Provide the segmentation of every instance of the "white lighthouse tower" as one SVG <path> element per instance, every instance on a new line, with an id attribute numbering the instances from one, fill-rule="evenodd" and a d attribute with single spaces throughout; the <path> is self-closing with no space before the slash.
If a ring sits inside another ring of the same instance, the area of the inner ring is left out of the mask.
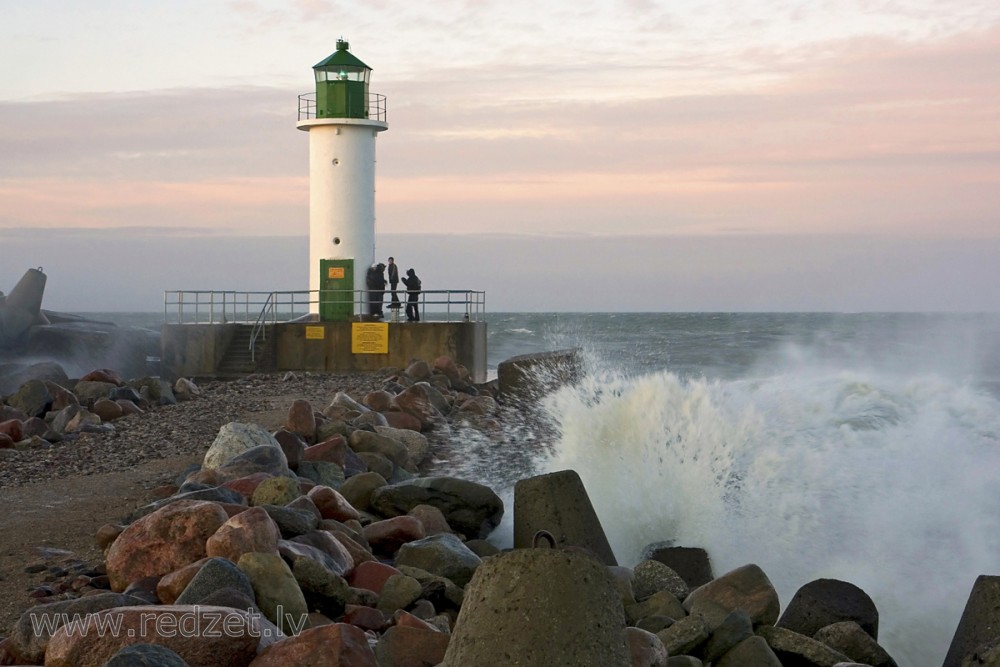
<path id="1" fill-rule="evenodd" d="M 310 172 L 310 291 L 319 291 L 319 313 L 322 320 L 348 320 L 364 311 L 363 304 L 353 295 L 365 289 L 365 275 L 375 256 L 375 149 L 377 133 L 388 129 L 384 96 L 369 93 L 370 67 L 349 52 L 349 43 L 339 39 L 334 53 L 314 66 L 316 91 L 300 97 L 298 129 L 309 132 Z"/>

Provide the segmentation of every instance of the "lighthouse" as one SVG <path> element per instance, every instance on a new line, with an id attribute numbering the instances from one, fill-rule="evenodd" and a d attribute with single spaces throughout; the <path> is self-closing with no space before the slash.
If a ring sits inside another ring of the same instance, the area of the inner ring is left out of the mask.
<path id="1" fill-rule="evenodd" d="M 310 292 L 317 295 L 320 320 L 343 321 L 365 312 L 362 301 L 355 296 L 365 289 L 365 274 L 375 257 L 375 147 L 378 133 L 387 129 L 385 97 L 369 92 L 371 68 L 350 52 L 348 41 L 337 40 L 335 52 L 314 66 L 315 92 L 299 96 L 299 113 L 298 128 L 309 133 L 310 217 Z"/>

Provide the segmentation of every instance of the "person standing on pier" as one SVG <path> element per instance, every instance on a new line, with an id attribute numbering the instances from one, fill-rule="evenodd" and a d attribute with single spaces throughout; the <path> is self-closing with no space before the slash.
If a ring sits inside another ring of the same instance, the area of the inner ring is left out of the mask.
<path id="1" fill-rule="evenodd" d="M 407 269 L 406 276 L 402 280 L 407 289 L 407 300 L 406 311 L 407 321 L 412 322 L 416 322 L 420 320 L 419 313 L 418 302 L 421 291 L 421 282 L 415 273 L 413 268 Z"/>
<path id="2" fill-rule="evenodd" d="M 399 282 L 399 278 L 398 267 L 395 263 L 393 257 L 389 257 L 387 268 L 388 277 L 391 293 L 391 302 L 389 306 L 390 309 L 398 310 L 402 306 L 397 293 L 397 289 Z M 396 313 L 395 319 L 398 319 L 398 313 Z"/>

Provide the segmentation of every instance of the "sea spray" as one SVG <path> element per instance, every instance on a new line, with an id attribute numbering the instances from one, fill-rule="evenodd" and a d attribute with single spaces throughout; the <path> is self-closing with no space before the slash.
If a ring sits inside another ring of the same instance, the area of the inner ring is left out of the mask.
<path id="1" fill-rule="evenodd" d="M 632 378 L 600 373 L 550 395 L 545 407 L 559 430 L 557 443 L 539 472 L 572 468 L 580 474 L 620 562 L 634 565 L 646 544 L 664 540 L 708 550 L 716 575 L 750 562 L 760 565 L 774 583 L 785 606 L 799 586 L 818 578 L 837 578 L 859 585 L 873 598 L 881 613 L 880 641 L 901 665 L 940 665 L 977 574 L 1000 572 L 1000 402 L 976 389 L 936 375 L 906 376 L 866 370 L 837 371 L 826 365 L 797 364 L 792 368 L 770 367 L 771 373 L 737 380 L 684 379 L 665 371 Z"/>

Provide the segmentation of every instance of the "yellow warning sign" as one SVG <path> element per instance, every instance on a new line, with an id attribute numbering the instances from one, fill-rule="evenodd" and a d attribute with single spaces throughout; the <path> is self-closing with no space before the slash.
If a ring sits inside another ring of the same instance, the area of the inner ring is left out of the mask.
<path id="1" fill-rule="evenodd" d="M 389 324 L 384 323 L 352 323 L 352 354 L 388 354 L 388 338 Z"/>
<path id="2" fill-rule="evenodd" d="M 319 340 L 325 339 L 325 327 L 321 326 L 305 326 L 305 335 L 306 339 Z"/>
<path id="3" fill-rule="evenodd" d="M 343 279 L 345 276 L 345 271 L 344 267 L 328 267 L 328 279 Z"/>

